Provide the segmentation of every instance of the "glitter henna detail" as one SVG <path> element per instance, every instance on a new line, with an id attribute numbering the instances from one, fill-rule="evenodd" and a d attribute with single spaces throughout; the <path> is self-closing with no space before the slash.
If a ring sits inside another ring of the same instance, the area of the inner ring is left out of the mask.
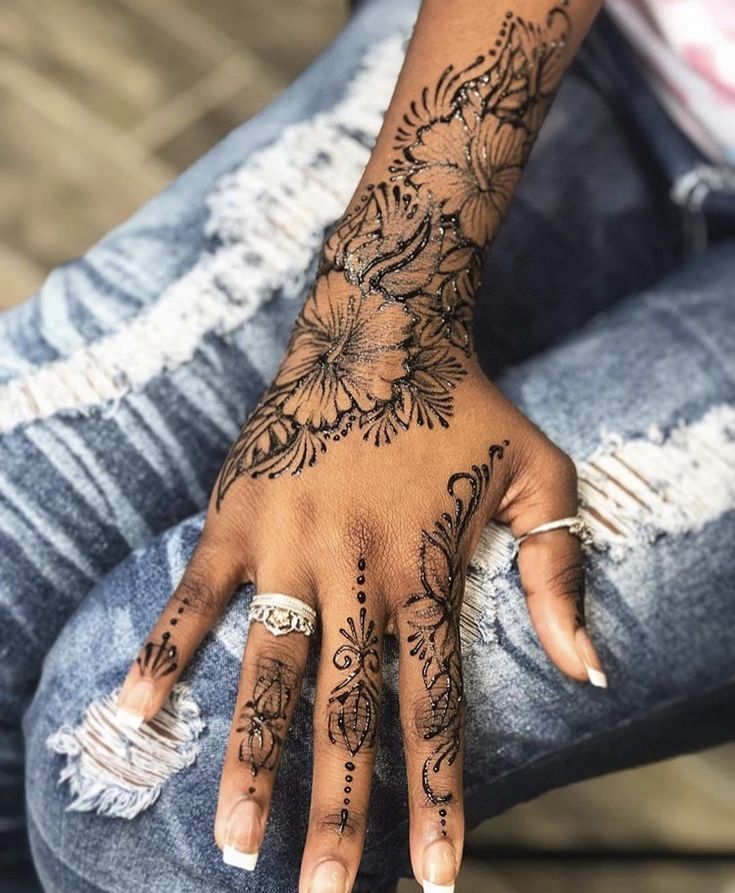
<path id="1" fill-rule="evenodd" d="M 464 68 L 447 67 L 433 86 L 425 88 L 404 115 L 394 137 L 394 155 L 385 181 L 368 185 L 332 231 L 325 244 L 315 284 L 297 320 L 281 369 L 234 443 L 221 471 L 216 490 L 217 509 L 234 482 L 242 475 L 277 477 L 284 473 L 298 475 L 314 464 L 330 445 L 358 432 L 366 441 L 382 447 L 412 427 L 449 427 L 454 405 L 453 391 L 467 373 L 467 361 L 472 354 L 471 331 L 474 296 L 479 284 L 484 248 L 494 237 L 563 70 L 570 23 L 563 0 L 538 25 L 508 11 L 491 46 Z"/>
<path id="2" fill-rule="evenodd" d="M 332 691 L 329 702 L 332 708 L 329 718 L 329 737 L 333 744 L 341 743 L 353 757 L 364 747 L 369 748 L 375 745 L 380 697 L 378 685 L 380 671 L 379 640 L 375 632 L 375 622 L 367 619 L 366 607 L 360 607 L 357 623 L 351 616 L 347 620 L 346 627 L 340 628 L 340 635 L 346 640 L 333 657 L 334 666 L 345 673 L 344 677 Z"/>
<path id="3" fill-rule="evenodd" d="M 433 748 L 423 765 L 422 782 L 428 801 L 438 807 L 442 834 L 446 834 L 446 807 L 455 797 L 444 776 L 444 769 L 452 766 L 460 752 L 464 699 L 459 628 L 459 620 L 464 583 L 464 571 L 462 549 L 467 529 L 480 504 L 492 477 L 495 463 L 503 458 L 508 441 L 489 447 L 487 462 L 472 467 L 471 471 L 454 473 L 448 480 L 447 491 L 453 503 L 452 512 L 443 512 L 431 530 L 422 530 L 419 560 L 421 590 L 408 598 L 404 604 L 405 622 L 411 631 L 407 638 L 410 655 L 421 661 L 423 682 L 428 700 L 428 709 L 422 713 L 418 731 L 421 737 Z"/>

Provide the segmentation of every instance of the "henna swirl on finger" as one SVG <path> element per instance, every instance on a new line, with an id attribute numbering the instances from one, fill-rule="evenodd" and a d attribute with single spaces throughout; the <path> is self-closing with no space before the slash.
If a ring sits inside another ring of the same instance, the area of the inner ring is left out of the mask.
<path id="1" fill-rule="evenodd" d="M 442 833 L 446 835 L 446 805 L 455 798 L 444 771 L 452 766 L 460 752 L 464 702 L 459 623 L 465 576 L 464 542 L 470 522 L 475 515 L 492 478 L 495 463 L 502 459 L 509 441 L 489 447 L 487 462 L 472 467 L 470 471 L 454 473 L 447 481 L 447 492 L 452 501 L 452 510 L 442 513 L 431 530 L 422 530 L 419 557 L 420 589 L 404 602 L 405 622 L 411 631 L 407 637 L 410 655 L 421 662 L 422 679 L 429 707 L 422 713 L 419 734 L 432 748 L 422 768 L 422 785 L 429 802 L 438 807 Z"/>
<path id="2" fill-rule="evenodd" d="M 353 757 L 362 749 L 374 746 L 376 738 L 380 698 L 378 683 L 380 676 L 379 638 L 375 633 L 375 622 L 367 619 L 367 610 L 361 606 L 357 623 L 352 617 L 348 617 L 346 627 L 340 628 L 340 634 L 346 641 L 334 654 L 333 663 L 336 668 L 345 673 L 344 677 L 332 690 L 329 702 L 334 708 L 329 715 L 329 738 L 333 744 L 342 744 Z"/>

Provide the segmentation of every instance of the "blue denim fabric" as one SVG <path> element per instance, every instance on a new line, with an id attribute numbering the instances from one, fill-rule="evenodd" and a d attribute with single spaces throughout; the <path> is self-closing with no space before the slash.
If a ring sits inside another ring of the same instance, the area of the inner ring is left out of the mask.
<path id="1" fill-rule="evenodd" d="M 207 334 L 190 361 L 161 373 L 114 405 L 88 415 L 71 411 L 24 425 L 0 437 L 0 780 L 5 828 L 19 822 L 20 723 L 46 656 L 44 677 L 26 719 L 29 818 L 36 861 L 45 888 L 58 891 L 172 889 L 293 890 L 307 813 L 310 694 L 307 688 L 286 750 L 267 844 L 252 880 L 221 864 L 210 834 L 222 750 L 236 687 L 238 662 L 217 637 L 209 640 L 187 675 L 208 724 L 197 763 L 169 780 L 158 803 L 131 821 L 65 811 L 69 792 L 56 784 L 61 761 L 46 750 L 45 738 L 63 722 L 77 722 L 90 700 L 118 686 L 132 656 L 178 577 L 201 527 L 199 512 L 231 439 L 277 364 L 299 303 L 276 291 L 255 317 L 228 337 Z M 610 314 L 563 347 L 509 371 L 501 382 L 508 394 L 577 459 L 595 450 L 603 427 L 628 437 L 696 418 L 733 399 L 732 290 L 735 248 L 725 240 L 699 261 L 682 268 L 683 220 L 667 195 L 673 179 L 701 159 L 658 110 L 626 61 L 626 77 L 611 78 L 604 48 L 625 52 L 604 19 L 593 33 L 560 91 L 490 260 L 488 283 L 478 301 L 476 340 L 484 366 L 494 375 L 567 335 L 601 311 Z M 733 610 L 727 582 L 731 568 L 732 514 L 719 517 L 685 539 L 668 535 L 617 560 L 607 556 L 593 558 L 590 625 L 612 680 L 605 695 L 564 681 L 541 654 L 510 569 L 497 619 L 498 646 L 475 645 L 465 661 L 472 707 L 466 783 L 471 822 L 556 784 L 714 741 L 732 733 L 725 716 L 704 708 L 731 691 L 735 666 L 725 638 Z M 267 111 L 239 129 L 84 258 L 55 272 L 36 298 L 0 319 L 0 383 L 9 382 L 131 323 L 211 247 L 205 232 L 205 200 L 223 176 L 295 122 L 308 119 L 337 101 L 370 46 L 387 33 L 408 34 L 416 4 L 376 0 L 364 5 L 329 51 Z M 405 826 L 386 834 L 386 815 L 405 817 L 405 795 L 397 734 L 395 692 L 389 689 L 368 843 L 359 890 L 387 890 L 406 866 Z M 658 741 L 657 735 L 697 711 L 703 715 L 695 727 Z M 725 208 L 717 232 L 733 232 L 735 216 L 728 196 L 715 197 Z M 244 635 L 242 598 L 227 615 L 235 635 Z M 612 310 L 617 301 L 650 290 Z"/>
<path id="2" fill-rule="evenodd" d="M 731 632 L 735 619 L 731 579 L 735 514 L 731 511 L 685 536 L 662 536 L 651 545 L 642 538 L 621 558 L 593 554 L 589 569 L 588 623 L 610 680 L 605 692 L 564 678 L 547 660 L 536 639 L 513 568 L 509 565 L 500 581 L 494 644 L 478 641 L 463 655 L 469 701 L 465 793 L 469 825 L 553 786 L 723 739 L 735 731 L 733 716 L 723 709 L 735 693 L 735 661 Z M 89 596 L 64 629 L 47 658 L 39 690 L 26 718 L 29 825 L 43 886 L 51 890 L 250 890 L 271 893 L 297 889 L 300 850 L 305 836 L 310 794 L 311 717 L 315 669 L 313 661 L 283 756 L 268 835 L 255 873 L 249 875 L 224 865 L 211 837 L 222 756 L 237 687 L 249 592 L 245 589 L 233 602 L 216 635 L 207 638 L 186 676 L 207 723 L 196 763 L 169 779 L 158 802 L 131 820 L 65 811 L 70 798 L 57 779 L 58 764 L 44 744 L 63 719 L 77 722 L 88 702 L 118 687 L 133 655 L 177 582 L 202 528 L 202 514 L 180 524 L 118 566 Z M 671 277 L 646 294 L 629 300 L 570 342 L 511 371 L 501 382 L 503 389 L 575 458 L 590 454 L 601 428 L 612 425 L 623 439 L 640 436 L 652 423 L 666 428 L 711 406 L 735 401 L 735 328 L 731 323 L 733 243 L 729 243 Z M 396 648 L 391 641 L 385 661 L 386 697 L 366 849 L 356 891 L 385 891 L 408 869 L 406 794 L 398 715 Z"/>

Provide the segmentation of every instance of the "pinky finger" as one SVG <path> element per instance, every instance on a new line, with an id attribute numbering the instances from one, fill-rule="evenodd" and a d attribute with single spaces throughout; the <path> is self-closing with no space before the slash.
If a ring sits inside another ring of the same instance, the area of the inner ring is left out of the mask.
<path id="1" fill-rule="evenodd" d="M 518 564 L 530 616 L 544 650 L 558 668 L 567 675 L 581 681 L 589 681 L 594 687 L 607 688 L 607 679 L 600 660 L 586 629 L 584 609 L 585 581 L 581 548 L 577 539 L 565 530 L 555 530 L 535 536 L 522 544 L 519 551 Z"/>

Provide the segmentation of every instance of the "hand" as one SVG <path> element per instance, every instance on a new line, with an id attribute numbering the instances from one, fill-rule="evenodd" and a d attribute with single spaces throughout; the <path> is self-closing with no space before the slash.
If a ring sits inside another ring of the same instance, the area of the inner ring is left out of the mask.
<path id="1" fill-rule="evenodd" d="M 494 518 L 509 524 L 516 536 L 539 524 L 577 513 L 575 465 L 490 384 L 466 349 L 442 392 L 439 363 L 412 366 L 410 333 L 416 324 L 403 304 L 382 300 L 356 310 L 354 290 L 327 277 L 319 280 L 302 313 L 279 374 L 235 444 L 214 489 L 204 532 L 182 581 L 151 632 L 125 682 L 119 705 L 149 720 L 154 716 L 237 586 L 251 580 L 257 592 L 283 592 L 316 607 L 322 638 L 316 698 L 312 808 L 300 890 L 349 890 L 357 872 L 363 844 L 380 709 L 382 639 L 388 629 L 400 642 L 400 695 L 411 813 L 411 851 L 416 878 L 449 886 L 457 875 L 463 843 L 462 746 L 464 701 L 458 623 L 466 567 L 485 523 Z M 228 853 L 256 854 L 262 844 L 278 762 L 307 658 L 309 639 L 297 631 L 276 638 L 260 622 L 251 624 L 223 771 L 215 827 L 216 842 Z M 576 679 L 587 679 L 586 665 L 601 666 L 583 629 L 583 579 L 578 541 L 565 530 L 529 538 L 520 550 L 519 566 L 531 616 L 545 651 L 561 671 Z M 381 401 L 405 386 L 407 390 L 389 413 Z M 342 886 L 315 886 L 321 877 L 342 878 Z"/>
<path id="2" fill-rule="evenodd" d="M 312 803 L 300 885 L 301 893 L 347 893 L 354 881 L 362 852 L 380 709 L 383 635 L 393 631 L 400 643 L 400 696 L 411 818 L 410 841 L 414 873 L 427 890 L 450 892 L 458 871 L 463 843 L 462 770 L 464 696 L 458 623 L 466 568 L 485 523 L 494 518 L 510 525 L 515 536 L 577 512 L 575 465 L 485 379 L 471 349 L 472 308 L 485 245 L 494 236 L 568 55 L 590 21 L 598 0 L 573 13 L 565 0 L 532 22 L 509 11 L 498 15 L 492 42 L 486 5 L 423 4 L 399 83 L 354 204 L 327 240 L 317 281 L 299 317 L 280 371 L 233 446 L 216 483 L 203 535 L 183 578 L 128 675 L 118 704 L 138 718 L 152 719 L 237 585 L 250 580 L 258 593 L 282 593 L 315 606 L 322 633 L 315 706 Z M 276 637 L 257 621 L 251 624 L 219 792 L 214 835 L 227 860 L 251 869 L 262 843 L 279 759 L 306 663 L 309 639 L 299 631 Z M 532 621 L 546 652 L 561 671 L 580 681 L 601 666 L 583 626 L 580 544 L 567 530 L 556 530 L 527 539 L 520 550 L 519 567 Z M 529 0 L 527 13 L 534 15 L 539 2 Z"/>

